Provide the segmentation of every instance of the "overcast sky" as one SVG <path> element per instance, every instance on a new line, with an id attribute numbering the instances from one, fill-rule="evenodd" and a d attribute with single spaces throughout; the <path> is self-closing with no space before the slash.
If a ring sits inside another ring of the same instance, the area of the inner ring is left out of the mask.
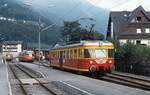
<path id="1" fill-rule="evenodd" d="M 142 5 L 146 10 L 150 10 L 150 2 L 149 4 L 150 0 L 87 0 L 90 2 L 94 5 L 99 7 L 109 9 L 114 11 L 118 11 L 129 10 L 129 11 L 133 10 L 140 5 Z"/>
<path id="2" fill-rule="evenodd" d="M 133 10 L 140 5 L 142 5 L 145 9 L 149 11 L 150 9 L 150 0 L 86 0 L 91 3 L 95 6 L 111 10 L 116 11 L 122 11 L 127 10 L 131 11 Z M 30 1 L 34 4 L 32 5 L 36 4 L 34 5 L 40 5 L 49 4 L 49 5 L 53 2 L 58 2 L 62 3 L 64 1 L 62 0 L 24 0 L 26 1 L 22 0 L 18 0 L 21 1 L 26 2 L 30 2 Z M 84 0 L 68 0 L 68 2 L 84 2 Z"/>

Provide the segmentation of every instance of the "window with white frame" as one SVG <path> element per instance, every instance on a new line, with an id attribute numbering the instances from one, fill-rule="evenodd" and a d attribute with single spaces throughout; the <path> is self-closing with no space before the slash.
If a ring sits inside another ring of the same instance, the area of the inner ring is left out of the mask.
<path id="1" fill-rule="evenodd" d="M 139 28 L 137 28 L 137 33 L 140 34 L 141 33 L 141 29 Z"/>
<path id="2" fill-rule="evenodd" d="M 145 28 L 145 33 L 150 33 L 150 28 Z"/>

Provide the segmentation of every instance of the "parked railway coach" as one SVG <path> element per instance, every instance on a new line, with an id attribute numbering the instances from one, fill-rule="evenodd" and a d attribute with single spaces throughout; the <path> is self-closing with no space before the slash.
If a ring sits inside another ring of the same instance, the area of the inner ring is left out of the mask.
<path id="1" fill-rule="evenodd" d="M 13 59 L 13 55 L 8 53 L 7 53 L 5 57 L 5 60 L 8 61 L 12 61 Z"/>
<path id="2" fill-rule="evenodd" d="M 81 72 L 99 73 L 102 72 L 110 72 L 110 71 L 114 64 L 113 51 L 114 48 L 112 43 L 111 43 L 107 41 L 81 41 L 78 43 L 71 44 L 65 45 L 61 45 L 57 44 L 51 49 L 49 53 L 50 59 L 50 65 L 56 67 L 65 69 L 78 71 Z"/>
<path id="3" fill-rule="evenodd" d="M 34 56 L 34 52 L 32 51 L 25 51 L 19 54 L 19 61 L 24 62 L 33 62 L 35 58 Z"/>

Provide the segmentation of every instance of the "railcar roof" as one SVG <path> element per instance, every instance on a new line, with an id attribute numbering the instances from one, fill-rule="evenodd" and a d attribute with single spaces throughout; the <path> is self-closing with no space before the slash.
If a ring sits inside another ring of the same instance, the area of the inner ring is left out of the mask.
<path id="1" fill-rule="evenodd" d="M 55 49 L 68 48 L 74 47 L 85 46 L 112 46 L 113 44 L 111 42 L 107 41 L 80 41 L 80 42 L 72 44 L 64 45 L 57 44 L 51 49 Z"/>

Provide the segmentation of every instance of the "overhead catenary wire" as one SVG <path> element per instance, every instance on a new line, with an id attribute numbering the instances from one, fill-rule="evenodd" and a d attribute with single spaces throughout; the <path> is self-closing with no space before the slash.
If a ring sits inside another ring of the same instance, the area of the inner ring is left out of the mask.
<path id="1" fill-rule="evenodd" d="M 77 7 L 78 9 L 82 4 L 83 6 L 83 1 L 82 0 L 78 2 L 74 5 L 76 6 L 74 6 L 62 16 L 60 17 L 63 21 L 64 19 L 64 17 L 69 17 L 67 16 L 71 15 L 71 13 L 73 13 L 76 9 L 77 11 Z M 132 1 L 130 0 L 125 0 L 124 2 L 120 2 L 111 8 L 116 8 L 114 7 L 119 6 L 125 3 L 125 2 Z M 91 11 L 94 7 L 94 5 L 91 6 L 86 9 L 87 11 Z M 77 19 L 81 18 L 84 14 L 85 15 L 84 13 L 82 14 L 78 17 L 77 18 Z M 98 0 L 100 1 L 95 1 L 95 3 L 99 3 L 104 0 Z M 57 25 L 59 23 L 57 22 L 53 24 Z M 75 2 L 75 0 L 72 0 L 72 2 Z"/>
<path id="2" fill-rule="evenodd" d="M 77 8 L 83 4 L 83 1 L 82 0 L 79 2 L 72 8 L 65 14 L 60 18 L 63 20 L 65 19 L 62 19 L 66 16 L 72 15 L 70 14 L 77 9 Z M 93 7 L 95 6 L 90 6 L 88 9 L 92 8 Z M 96 3 L 103 1 L 101 0 L 100 1 L 96 1 Z M 57 22 L 54 24 L 57 25 Z M 72 1 L 73 1 L 74 0 L 72 0 Z"/>
<path id="3" fill-rule="evenodd" d="M 124 0 L 124 1 L 119 2 L 113 6 L 112 7 L 108 8 L 108 10 L 111 10 L 112 8 L 115 8 L 119 6 L 124 5 L 125 3 L 127 3 L 132 0 Z M 107 8 L 106 9 L 107 9 Z"/>
<path id="4" fill-rule="evenodd" d="M 69 13 L 71 13 L 75 10 L 81 5 L 83 4 L 83 1 L 82 0 L 78 2 L 77 2 L 73 8 L 72 8 L 62 16 L 59 18 L 63 21 L 64 21 L 64 17 L 68 16 L 67 17 L 71 14 Z M 56 33 L 56 37 L 60 40 L 62 41 L 63 40 L 59 38 L 57 34 Z M 57 22 L 52 24 L 54 25 L 53 26 L 57 25 L 59 23 Z M 74 2 L 76 1 L 71 0 Z"/>
<path id="5" fill-rule="evenodd" d="M 146 8 L 150 8 L 150 4 L 148 3 L 149 4 L 144 7 Z"/>
<path id="6" fill-rule="evenodd" d="M 127 0 L 125 1 L 121 3 L 121 2 L 118 4 L 117 4 L 114 6 L 109 9 L 111 9 L 115 8 L 119 6 L 124 5 L 131 1 L 134 1 L 132 0 Z M 136 0 L 137 2 L 140 1 L 139 3 L 143 2 L 141 1 L 143 0 Z"/>
<path id="7" fill-rule="evenodd" d="M 111 7 L 111 8 L 109 8 L 109 10 L 113 9 L 114 8 L 118 7 L 118 6 L 122 6 L 122 5 L 128 4 L 128 2 L 130 2 L 131 0 L 125 0 L 124 2 L 121 2 Z M 142 2 L 142 0 L 137 0 L 137 1 L 140 1 L 139 3 L 141 3 Z M 97 14 L 94 14 L 94 16 L 99 14 L 98 13 Z M 125 9 L 123 10 L 124 11 Z M 133 1 L 133 0 L 132 0 Z M 114 11 L 115 11 L 115 10 Z"/>
<path id="8" fill-rule="evenodd" d="M 93 5 L 89 7 L 85 10 L 88 11 L 89 11 L 94 8 L 94 5 Z M 81 15 L 77 17 L 77 19 L 82 17 L 84 14 L 83 12 Z M 104 0 L 100 0 L 95 2 L 95 3 L 99 3 Z"/>
<path id="9" fill-rule="evenodd" d="M 74 7 L 73 7 L 61 17 L 62 21 L 64 18 L 64 17 L 68 17 L 72 12 L 78 9 L 78 7 L 82 5 L 83 3 L 83 1 L 81 0 L 80 1 L 76 3 Z M 76 2 L 74 0 L 71 1 Z"/>
<path id="10" fill-rule="evenodd" d="M 68 17 L 68 16 L 72 14 L 70 13 L 72 13 L 76 10 L 82 5 L 84 4 L 84 1 L 81 0 L 75 4 L 75 6 L 70 9 L 70 10 L 60 17 L 61 20 L 64 21 L 64 17 Z M 92 9 L 90 8 L 95 7 L 93 5 L 91 6 L 86 10 L 89 11 L 88 9 Z M 100 1 L 96 1 L 95 3 L 98 3 L 104 0 L 98 0 Z M 77 0 L 72 0 L 74 2 Z M 79 17 L 80 17 L 80 16 L 79 15 Z M 77 18 L 78 18 L 78 17 L 77 16 Z"/>
<path id="11" fill-rule="evenodd" d="M 129 2 L 130 1 L 132 0 L 126 0 L 122 2 L 120 2 L 117 4 L 109 8 L 108 10 L 112 10 L 110 9 L 115 8 L 119 6 L 124 5 L 124 4 Z M 95 14 L 92 15 L 95 16 L 99 14 L 100 13 L 97 13 Z"/>

